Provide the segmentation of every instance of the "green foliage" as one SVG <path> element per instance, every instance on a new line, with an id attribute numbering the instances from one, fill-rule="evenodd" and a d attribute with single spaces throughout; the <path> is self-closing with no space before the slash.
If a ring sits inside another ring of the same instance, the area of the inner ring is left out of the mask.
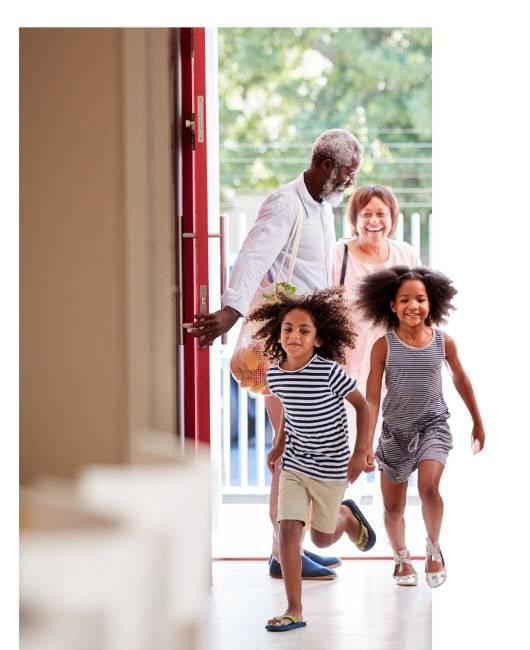
<path id="1" fill-rule="evenodd" d="M 288 283 L 284 282 L 276 282 L 275 285 L 275 294 L 267 294 L 263 293 L 263 298 L 268 300 L 273 301 L 277 298 L 276 297 L 280 291 L 287 294 L 296 294 L 296 287 Z"/>
<path id="2" fill-rule="evenodd" d="M 296 292 L 296 287 L 288 283 L 284 282 L 279 282 L 277 283 L 276 284 L 276 292 L 280 289 L 285 293 L 290 294 L 295 294 Z"/>
<path id="3" fill-rule="evenodd" d="M 221 28 L 219 34 L 220 180 L 222 210 L 229 209 L 233 194 L 267 193 L 297 176 L 308 164 L 312 144 L 318 135 L 329 128 L 344 128 L 357 135 L 366 148 L 365 161 L 356 185 L 378 182 L 389 186 L 395 191 L 404 214 L 417 210 L 424 221 L 431 210 L 431 29 L 424 28 Z"/>

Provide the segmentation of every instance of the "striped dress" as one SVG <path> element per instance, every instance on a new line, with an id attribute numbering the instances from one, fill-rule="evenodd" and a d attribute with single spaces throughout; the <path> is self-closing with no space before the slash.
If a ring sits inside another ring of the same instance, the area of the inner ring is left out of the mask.
<path id="1" fill-rule="evenodd" d="M 277 363 L 267 371 L 267 379 L 270 391 L 282 401 L 285 417 L 286 444 L 281 463 L 282 469 L 289 469 L 317 479 L 331 481 L 343 481 L 347 479 L 346 471 L 350 456 L 347 421 L 344 403 L 344 397 L 356 388 L 356 381 L 348 376 L 338 363 L 323 358 L 316 354 L 302 369 L 294 371 L 282 370 Z"/>
<path id="2" fill-rule="evenodd" d="M 445 357 L 445 337 L 441 330 L 434 328 L 432 339 L 425 347 L 417 348 L 407 345 L 392 331 L 386 334 L 387 352 L 385 367 L 385 379 L 387 391 L 382 408 L 383 421 L 381 434 L 375 455 L 380 469 L 391 482 L 398 483 L 406 481 L 422 460 L 435 460 L 444 465 L 449 451 L 452 447 L 452 437 L 447 421 L 450 415 L 443 396 L 441 370 Z"/>

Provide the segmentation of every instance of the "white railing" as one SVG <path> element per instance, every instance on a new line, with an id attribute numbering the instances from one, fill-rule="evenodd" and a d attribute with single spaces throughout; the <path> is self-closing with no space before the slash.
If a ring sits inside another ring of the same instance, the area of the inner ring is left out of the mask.
<path id="1" fill-rule="evenodd" d="M 231 382 L 229 364 L 232 346 L 226 345 L 222 352 L 221 375 L 223 411 L 221 441 L 222 447 L 222 488 L 223 494 L 264 494 L 268 493 L 266 462 L 266 424 L 267 420 L 265 404 L 265 398 L 261 395 L 249 394 L 248 390 L 238 387 L 234 389 L 234 382 Z M 231 433 L 231 391 L 237 391 L 237 423 L 236 427 L 237 438 L 233 440 Z M 254 426 L 254 437 L 249 446 L 249 404 L 252 400 L 254 407 L 254 415 L 251 421 Z M 253 453 L 249 455 L 249 447 Z M 232 479 L 233 473 L 236 478 Z"/>
<path id="2" fill-rule="evenodd" d="M 264 396 L 251 394 L 246 389 L 236 388 L 230 374 L 229 363 L 239 332 L 239 327 L 235 327 L 228 335 L 228 344 L 221 346 L 221 368 L 222 412 L 221 424 L 222 492 L 223 496 L 232 495 L 239 497 L 267 495 L 269 491 L 270 477 L 266 468 L 266 455 L 270 441 L 266 435 L 266 424 L 267 420 Z M 410 218 L 410 243 L 419 255 L 420 251 L 421 222 L 419 213 L 411 213 Z M 232 412 L 232 396 L 237 393 L 237 424 L 236 428 L 237 436 L 232 440 L 231 430 Z M 358 486 L 363 494 L 373 494 L 374 480 L 369 480 L 365 474 L 364 479 Z M 249 404 L 252 400 L 254 408 L 254 415 L 251 421 L 254 428 L 254 437 L 249 446 Z M 403 241 L 403 214 L 400 212 L 395 237 L 397 241 Z M 345 217 L 343 224 L 343 236 L 350 236 L 350 229 Z M 431 215 L 429 215 L 427 227 L 429 231 L 429 250 L 430 246 Z M 247 232 L 240 232 L 241 243 Z M 239 223 L 246 223 L 245 218 L 239 218 Z"/>

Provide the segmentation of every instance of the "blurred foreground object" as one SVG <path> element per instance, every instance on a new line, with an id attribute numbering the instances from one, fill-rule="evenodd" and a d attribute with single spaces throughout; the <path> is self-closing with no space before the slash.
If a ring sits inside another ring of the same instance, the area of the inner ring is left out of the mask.
<path id="1" fill-rule="evenodd" d="M 131 466 L 88 466 L 75 481 L 45 477 L 21 492 L 20 595 L 21 602 L 20 649 L 25 650 L 201 650 L 207 647 L 203 619 L 208 616 L 211 557 L 210 455 L 187 448 L 185 457 L 177 452 L 176 441 L 169 435 L 147 432 L 133 443 Z M 182 558 L 185 558 L 185 574 L 182 573 Z"/>

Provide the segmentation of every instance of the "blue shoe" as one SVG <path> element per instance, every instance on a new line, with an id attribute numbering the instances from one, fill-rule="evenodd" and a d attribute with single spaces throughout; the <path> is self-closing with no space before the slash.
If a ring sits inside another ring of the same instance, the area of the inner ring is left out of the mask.
<path id="1" fill-rule="evenodd" d="M 303 554 L 311 560 L 316 563 L 326 568 L 331 569 L 342 565 L 341 558 L 330 556 L 320 556 L 316 554 L 303 549 Z"/>
<path id="2" fill-rule="evenodd" d="M 314 562 L 308 557 L 302 554 L 301 558 L 302 562 L 302 579 L 323 580 L 331 580 L 337 577 L 337 574 L 332 570 Z M 274 578 L 283 578 L 281 567 L 280 563 L 271 555 L 269 561 L 269 575 Z"/>

